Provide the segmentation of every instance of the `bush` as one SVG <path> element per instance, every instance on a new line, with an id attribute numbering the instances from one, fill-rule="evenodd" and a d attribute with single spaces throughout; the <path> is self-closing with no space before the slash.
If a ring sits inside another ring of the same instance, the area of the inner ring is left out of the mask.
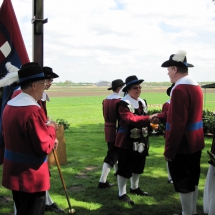
<path id="1" fill-rule="evenodd" d="M 210 134 L 214 134 L 215 126 L 215 116 L 213 112 L 208 110 L 204 111 L 203 112 L 203 117 L 202 115 L 203 122 L 203 126 L 204 134 L 206 135 Z M 157 135 L 163 135 L 165 131 L 165 124 L 160 123 L 159 128 L 157 132 Z M 151 115 L 155 113 L 159 113 L 162 111 L 160 110 L 150 110 L 149 109 L 148 114 Z M 149 135 L 151 131 L 151 127 L 150 130 Z"/>
<path id="2" fill-rule="evenodd" d="M 57 120 L 56 118 L 56 123 L 60 125 L 63 125 L 64 126 L 64 130 L 68 129 L 70 125 L 66 120 L 58 118 Z"/>
<path id="3" fill-rule="evenodd" d="M 213 112 L 206 110 L 207 111 L 203 111 L 203 123 L 204 131 L 205 135 L 210 134 L 208 133 L 213 134 L 214 134 L 215 124 L 215 116 Z"/>

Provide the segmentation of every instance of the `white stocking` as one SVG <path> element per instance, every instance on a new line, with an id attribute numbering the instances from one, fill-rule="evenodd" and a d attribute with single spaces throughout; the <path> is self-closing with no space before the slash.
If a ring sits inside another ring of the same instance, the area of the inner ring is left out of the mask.
<path id="1" fill-rule="evenodd" d="M 189 192 L 191 193 L 179 193 L 180 201 L 181 201 L 182 211 L 182 215 L 191 215 L 192 213 L 192 206 L 193 192 Z"/>
<path id="2" fill-rule="evenodd" d="M 135 174 L 133 173 L 131 178 L 130 179 L 131 185 L 131 189 L 133 189 L 133 190 L 138 188 L 139 186 L 139 182 L 140 174 Z"/>
<path id="3" fill-rule="evenodd" d="M 197 206 L 196 208 L 197 204 L 198 192 L 198 186 L 195 186 L 195 191 L 193 192 L 192 205 L 192 214 L 197 214 Z"/>
<path id="4" fill-rule="evenodd" d="M 51 198 L 48 191 L 46 191 L 46 197 L 45 204 L 48 205 L 52 205 L 54 203 Z"/>
<path id="5" fill-rule="evenodd" d="M 117 175 L 118 186 L 119 192 L 119 196 L 121 196 L 125 194 L 126 194 L 126 188 L 127 178 L 125 178 L 121 176 Z"/>
<path id="6" fill-rule="evenodd" d="M 172 178 L 170 174 L 169 169 L 168 162 L 166 162 L 167 170 L 168 176 L 168 180 L 171 180 Z"/>
<path id="7" fill-rule="evenodd" d="M 102 172 L 99 182 L 105 183 L 107 179 L 108 174 L 109 174 L 111 167 L 109 164 L 105 163 L 104 163 L 102 168 Z"/>
<path id="8" fill-rule="evenodd" d="M 116 162 L 113 167 L 114 169 L 114 173 L 116 173 L 118 169 L 118 162 Z"/>
<path id="9" fill-rule="evenodd" d="M 17 213 L 15 202 L 14 203 L 14 215 L 18 214 Z"/>

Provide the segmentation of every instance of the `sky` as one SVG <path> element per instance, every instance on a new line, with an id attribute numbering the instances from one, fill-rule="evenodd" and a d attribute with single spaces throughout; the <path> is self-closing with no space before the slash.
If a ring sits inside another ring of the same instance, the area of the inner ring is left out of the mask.
<path id="1" fill-rule="evenodd" d="M 121 79 L 125 80 L 129 75 L 136 75 L 139 79 L 143 79 L 147 82 L 158 82 L 169 81 L 166 68 L 162 68 L 160 64 L 169 59 L 170 55 L 175 53 L 179 50 L 185 50 L 187 53 L 187 61 L 195 66 L 189 69 L 189 75 L 199 82 L 209 81 L 215 83 L 215 6 L 212 0 L 127 0 L 44 0 L 44 19 L 48 18 L 48 23 L 44 24 L 44 66 L 48 66 L 52 67 L 54 72 L 60 76 L 55 82 L 64 82 L 68 80 L 74 82 L 90 82 L 95 83 L 102 80 L 110 82 L 115 79 Z M 33 36 L 31 20 L 33 15 L 33 0 L 11 0 L 14 8 L 23 38 L 30 60 L 33 61 L 32 56 L 32 40 Z"/>

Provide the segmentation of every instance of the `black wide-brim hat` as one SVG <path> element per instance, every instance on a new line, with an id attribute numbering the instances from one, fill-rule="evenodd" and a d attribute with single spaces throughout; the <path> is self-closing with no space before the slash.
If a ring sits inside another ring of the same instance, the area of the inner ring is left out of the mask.
<path id="1" fill-rule="evenodd" d="M 125 82 L 126 86 L 122 89 L 123 92 L 127 92 L 127 88 L 132 85 L 136 85 L 141 83 L 145 80 L 141 79 L 138 79 L 137 76 L 133 75 L 134 76 L 130 76 L 126 78 Z"/>
<path id="2" fill-rule="evenodd" d="M 169 59 L 170 60 L 165 61 L 161 66 L 162 67 L 169 67 L 174 66 L 182 68 L 193 67 L 195 67 L 192 64 L 188 63 L 187 64 L 186 51 L 179 50 L 176 54 L 172 54 Z"/>
<path id="3" fill-rule="evenodd" d="M 125 84 L 121 79 L 117 79 L 113 81 L 112 82 L 111 87 L 106 90 L 109 90 L 116 89 L 116 88 L 124 85 Z"/>
<path id="4" fill-rule="evenodd" d="M 42 80 L 46 79 L 46 78 L 43 72 L 41 67 L 38 63 L 34 62 L 29 62 L 31 63 L 27 63 L 23 65 L 22 65 L 21 69 L 18 71 L 18 75 L 19 81 L 18 79 L 17 85 L 21 85 L 32 82 L 40 80 Z"/>
<path id="5" fill-rule="evenodd" d="M 59 76 L 55 73 L 53 72 L 52 68 L 46 66 L 45 65 L 42 69 L 46 78 L 58 78 Z"/>
<path id="6" fill-rule="evenodd" d="M 169 97 L 171 92 L 171 91 L 175 84 L 173 83 L 168 89 L 167 87 L 166 93 Z"/>

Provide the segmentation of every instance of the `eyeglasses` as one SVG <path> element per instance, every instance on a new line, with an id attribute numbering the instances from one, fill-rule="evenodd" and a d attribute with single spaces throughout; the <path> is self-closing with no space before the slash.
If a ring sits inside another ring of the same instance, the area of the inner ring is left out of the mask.
<path id="1" fill-rule="evenodd" d="M 50 79 L 46 79 L 46 82 L 50 83 L 54 81 L 53 80 L 51 77 Z"/>
<path id="2" fill-rule="evenodd" d="M 131 87 L 131 89 L 137 90 L 143 88 L 140 86 L 138 87 Z"/>
<path id="3" fill-rule="evenodd" d="M 35 83 L 42 84 L 45 86 L 46 86 L 47 82 L 46 84 L 46 80 L 45 82 L 41 82 L 35 81 Z"/>

